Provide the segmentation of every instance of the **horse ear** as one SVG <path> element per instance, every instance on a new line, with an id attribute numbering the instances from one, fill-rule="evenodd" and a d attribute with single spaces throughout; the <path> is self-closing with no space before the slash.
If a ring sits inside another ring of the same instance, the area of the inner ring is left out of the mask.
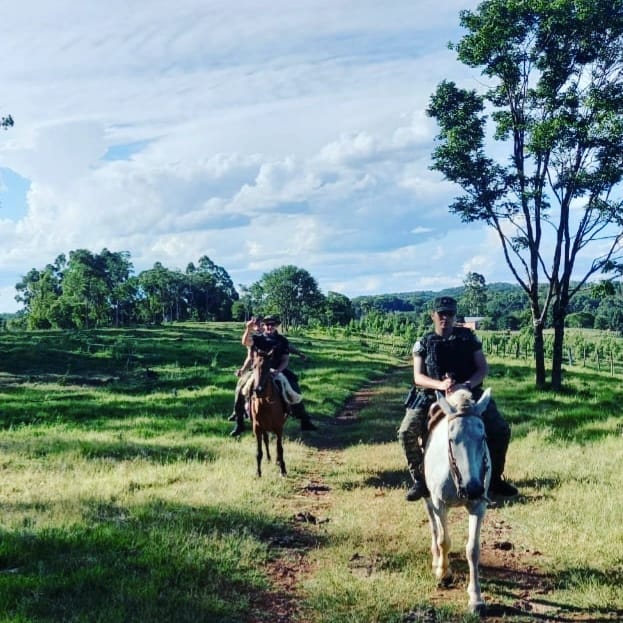
<path id="1" fill-rule="evenodd" d="M 445 414 L 449 417 L 457 411 L 450 405 L 445 396 L 442 392 L 436 391 L 437 400 L 442 409 Z"/>
<path id="2" fill-rule="evenodd" d="M 483 393 L 477 403 L 476 408 L 478 415 L 482 415 L 486 409 L 489 403 L 491 396 L 491 388 L 487 388 Z"/>

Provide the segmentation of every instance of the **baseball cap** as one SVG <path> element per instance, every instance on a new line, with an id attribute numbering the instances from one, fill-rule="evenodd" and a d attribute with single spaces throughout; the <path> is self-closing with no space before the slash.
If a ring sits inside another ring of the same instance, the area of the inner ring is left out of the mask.
<path id="1" fill-rule="evenodd" d="M 454 298 L 447 296 L 442 296 L 434 299 L 433 304 L 433 312 L 448 312 L 456 314 L 457 310 L 457 302 Z"/>

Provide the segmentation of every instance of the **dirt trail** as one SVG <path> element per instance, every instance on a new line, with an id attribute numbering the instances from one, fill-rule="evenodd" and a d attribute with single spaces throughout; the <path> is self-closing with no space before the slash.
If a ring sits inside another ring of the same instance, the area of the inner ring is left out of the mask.
<path id="1" fill-rule="evenodd" d="M 518 551 L 514 545 L 511 527 L 491 511 L 482 528 L 480 566 L 481 576 L 511 599 L 512 606 L 494 602 L 486 595 L 487 611 L 483 621 L 490 623 L 526 623 L 536 621 L 548 623 L 611 623 L 621 620 L 617 614 L 588 612 L 583 610 L 566 610 L 547 597 L 554 589 L 554 579 L 539 570 L 541 553 L 537 551 Z M 276 557 L 268 566 L 267 571 L 274 587 L 268 593 L 258 594 L 252 605 L 256 614 L 248 623 L 305 623 L 297 596 L 299 581 L 313 572 L 307 554 L 315 543 L 291 538 L 274 542 Z M 293 522 L 315 524 L 324 522 L 331 511 L 330 489 L 322 480 L 322 464 L 336 466 L 342 459 L 340 449 L 320 450 L 314 459 L 318 461 L 318 468 L 300 491 L 302 511 L 293 517 Z M 434 606 L 454 602 L 464 607 L 466 598 L 467 566 L 458 553 L 451 553 L 451 564 L 454 574 L 454 581 L 449 587 L 441 588 L 431 598 L 432 606 L 426 609 L 405 613 L 403 623 L 435 623 L 437 619 Z M 381 380 L 359 390 L 348 402 L 334 421 L 334 425 L 348 425 L 357 421 L 359 414 L 382 385 Z M 450 525 L 463 520 L 457 514 L 450 514 Z M 353 560 L 353 573 L 359 561 Z"/>

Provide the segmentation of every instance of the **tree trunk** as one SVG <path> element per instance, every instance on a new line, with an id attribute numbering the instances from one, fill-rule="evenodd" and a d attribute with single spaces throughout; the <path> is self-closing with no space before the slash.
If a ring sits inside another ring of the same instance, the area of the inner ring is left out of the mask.
<path id="1" fill-rule="evenodd" d="M 545 358 L 543 332 L 543 324 L 539 322 L 534 324 L 534 349 L 535 371 L 535 382 L 537 389 L 545 389 Z"/>
<path id="2" fill-rule="evenodd" d="M 560 391 L 562 388 L 562 371 L 563 353 L 564 331 L 564 315 L 560 314 L 554 308 L 554 317 L 553 321 L 554 331 L 553 357 L 551 379 L 553 391 Z"/>

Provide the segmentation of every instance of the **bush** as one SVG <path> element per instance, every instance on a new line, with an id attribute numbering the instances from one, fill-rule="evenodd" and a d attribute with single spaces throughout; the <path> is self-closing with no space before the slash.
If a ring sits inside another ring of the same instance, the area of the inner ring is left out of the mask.
<path id="1" fill-rule="evenodd" d="M 565 320 L 565 326 L 571 328 L 594 328 L 595 318 L 592 313 L 582 311 L 584 312 L 577 312 L 568 314 Z"/>

